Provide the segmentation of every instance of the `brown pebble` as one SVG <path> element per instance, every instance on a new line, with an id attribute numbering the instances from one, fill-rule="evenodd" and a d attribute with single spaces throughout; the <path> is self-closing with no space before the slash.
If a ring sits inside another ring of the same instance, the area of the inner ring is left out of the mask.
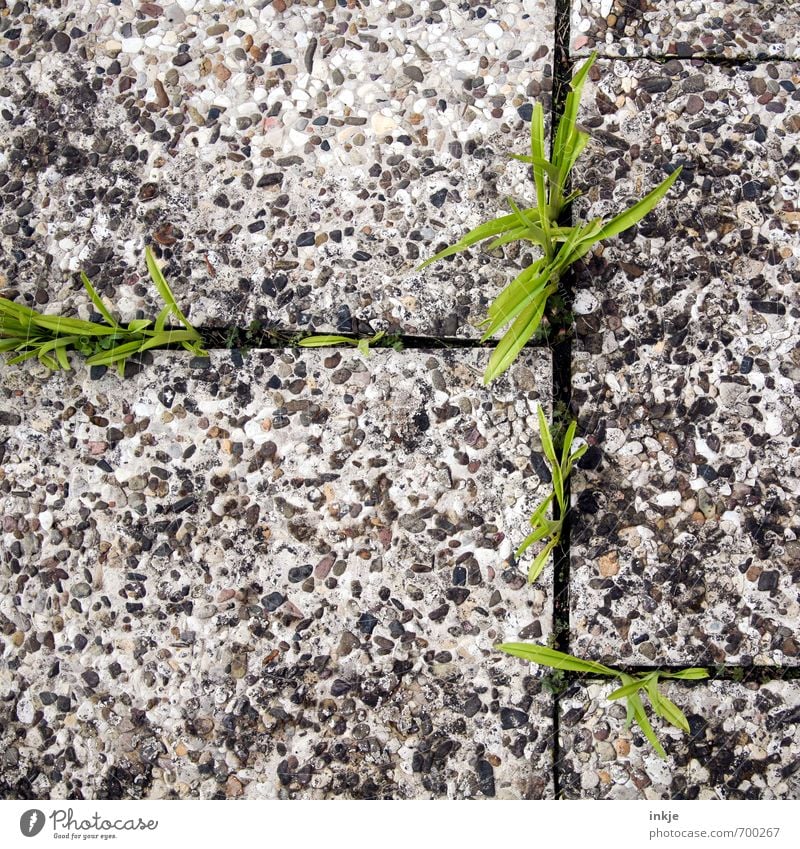
<path id="1" fill-rule="evenodd" d="M 697 115 L 704 107 L 704 103 L 703 99 L 692 93 L 687 100 L 684 112 L 689 115 Z"/>
<path id="2" fill-rule="evenodd" d="M 166 108 L 169 104 L 169 98 L 161 81 L 157 79 L 154 82 L 154 87 L 156 94 L 156 104 L 161 108 Z"/>
<path id="3" fill-rule="evenodd" d="M 247 670 L 246 658 L 236 657 L 231 662 L 231 676 L 235 679 L 239 679 L 243 678 Z"/>
<path id="4" fill-rule="evenodd" d="M 598 567 L 600 574 L 604 577 L 611 577 L 616 575 L 619 571 L 618 555 L 616 551 L 612 551 L 601 556 L 598 561 Z"/>
<path id="5" fill-rule="evenodd" d="M 630 751 L 630 742 L 624 739 L 617 739 L 614 743 L 614 747 L 619 757 L 624 757 L 628 755 Z"/>
<path id="6" fill-rule="evenodd" d="M 149 182 L 142 185 L 139 191 L 139 199 L 143 201 L 149 201 L 155 198 L 158 194 L 158 188 L 156 184 L 151 182 Z"/>
<path id="7" fill-rule="evenodd" d="M 230 798 L 236 798 L 242 795 L 243 790 L 243 786 L 239 779 L 236 776 L 230 775 L 226 782 L 226 796 Z"/>
<path id="8" fill-rule="evenodd" d="M 669 454 L 673 455 L 677 453 L 678 447 L 677 441 L 675 440 L 673 436 L 665 432 L 658 432 L 657 438 L 664 450 Z"/>
<path id="9" fill-rule="evenodd" d="M 749 581 L 753 582 L 757 581 L 763 571 L 761 566 L 756 565 L 752 565 L 746 570 L 745 576 Z"/>

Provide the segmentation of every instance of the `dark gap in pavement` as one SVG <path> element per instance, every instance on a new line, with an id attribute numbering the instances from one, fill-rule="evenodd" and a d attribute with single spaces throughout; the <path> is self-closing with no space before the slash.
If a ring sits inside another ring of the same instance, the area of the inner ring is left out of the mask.
<path id="1" fill-rule="evenodd" d="M 764 55 L 756 57 L 726 57 L 701 55 L 685 56 L 680 56 L 676 54 L 621 56 L 609 56 L 598 54 L 598 61 L 619 61 L 631 63 L 641 60 L 649 61 L 655 64 L 663 64 L 669 61 L 692 62 L 709 64 L 721 67 L 738 68 L 755 68 L 761 65 L 783 62 L 794 63 L 800 61 L 796 58 L 785 56 L 772 56 Z M 571 58 L 571 61 L 576 64 L 583 62 L 587 57 L 582 55 Z"/>
<path id="2" fill-rule="evenodd" d="M 573 69 L 573 61 L 569 55 L 571 0 L 556 0 L 553 84 L 550 132 L 551 153 L 558 122 L 563 113 Z M 553 648 L 569 653 L 569 578 L 570 556 L 570 521 L 568 513 L 563 526 L 560 542 L 553 553 Z M 571 367 L 572 333 L 553 346 L 553 423 L 559 413 L 568 409 L 571 395 Z M 562 796 L 560 770 L 560 690 L 553 693 L 553 775 L 554 797 L 557 801 Z M 563 296 L 568 309 L 572 302 L 573 282 L 572 274 L 568 271 L 561 279 Z M 567 226 L 573 224 L 569 206 L 561 215 L 560 224 Z M 570 493 L 568 480 L 565 484 L 565 501 L 569 506 Z M 559 509 L 554 505 L 554 513 Z"/>
<path id="3" fill-rule="evenodd" d="M 303 338 L 320 335 L 344 337 L 355 342 L 365 338 L 370 339 L 371 335 L 334 331 L 321 331 L 315 332 L 291 330 L 284 328 L 252 328 L 237 326 L 209 327 L 200 326 L 196 328 L 200 334 L 207 350 L 237 350 L 244 351 L 266 349 L 290 349 L 298 347 Z M 443 337 L 387 333 L 381 339 L 369 346 L 373 349 L 396 347 L 400 350 L 494 348 L 498 340 L 481 342 L 479 338 Z M 546 337 L 529 343 L 524 347 L 538 349 L 551 347 Z M 321 350 L 339 347 L 342 343 L 319 346 Z"/>
<path id="4" fill-rule="evenodd" d="M 754 682 L 761 685 L 773 681 L 800 681 L 800 667 L 770 667 L 716 666 L 699 663 L 697 667 L 707 669 L 710 676 L 706 679 L 701 679 L 697 682 L 699 686 L 704 681 L 720 680 L 740 683 Z M 656 667 L 635 665 L 627 666 L 614 663 L 613 669 L 632 676 L 647 674 L 654 672 L 675 673 L 693 667 L 691 663 L 680 665 L 665 665 Z M 563 671 L 564 679 L 569 683 L 578 681 L 585 682 L 600 682 L 612 680 L 611 676 L 599 676 L 595 674 Z"/>

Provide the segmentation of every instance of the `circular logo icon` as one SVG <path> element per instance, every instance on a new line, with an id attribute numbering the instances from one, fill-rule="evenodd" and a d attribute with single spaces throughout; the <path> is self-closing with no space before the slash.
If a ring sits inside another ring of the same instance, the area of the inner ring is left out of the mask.
<path id="1" fill-rule="evenodd" d="M 23 835 L 29 837 L 33 837 L 39 834 L 42 830 L 45 824 L 45 814 L 41 811 L 37 809 L 30 809 L 22 814 L 20 821 L 20 830 Z"/>

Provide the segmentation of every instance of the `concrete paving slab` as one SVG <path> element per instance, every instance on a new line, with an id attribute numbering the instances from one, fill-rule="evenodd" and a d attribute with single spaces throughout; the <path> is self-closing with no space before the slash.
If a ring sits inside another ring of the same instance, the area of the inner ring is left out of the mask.
<path id="1" fill-rule="evenodd" d="M 800 131 L 793 88 L 800 79 L 800 65 L 781 62 L 745 68 L 671 61 L 663 65 L 641 60 L 634 63 L 602 61 L 585 96 L 582 119 L 594 135 L 577 182 L 588 190 L 580 211 L 590 217 L 622 209 L 681 163 L 686 170 L 665 201 L 639 228 L 607 243 L 578 275 L 576 296 L 577 330 L 573 362 L 573 403 L 585 433 L 594 444 L 573 481 L 574 524 L 571 574 L 573 650 L 578 654 L 621 658 L 628 663 L 724 663 L 797 665 L 800 655 L 796 626 L 800 615 L 800 345 L 800 219 L 796 181 Z"/>
<path id="2" fill-rule="evenodd" d="M 351 350 L 255 352 L 243 360 L 225 351 L 199 361 L 178 353 L 159 353 L 138 377 L 122 382 L 110 373 L 94 381 L 84 369 L 45 377 L 35 367 L 6 370 L 0 397 L 0 510 L 3 534 L 0 579 L 0 695 L 3 795 L 31 798 L 332 798 L 538 798 L 552 793 L 551 698 L 534 671 L 493 650 L 496 641 L 527 636 L 546 641 L 551 631 L 551 569 L 531 588 L 510 556 L 544 490 L 535 471 L 541 450 L 535 425 L 537 404 L 551 408 L 550 353 L 530 349 L 490 391 L 478 385 L 489 351 L 374 351 L 367 360 Z"/>
<path id="3" fill-rule="evenodd" d="M 778 0 L 613 0 L 572 0 L 571 31 L 571 47 L 574 54 L 585 55 L 594 50 L 607 57 L 672 56 L 687 58 L 700 56 L 733 59 L 800 58 L 800 10 L 795 3 Z"/>
<path id="4" fill-rule="evenodd" d="M 158 310 L 144 277 L 143 246 L 152 241 L 166 260 L 166 275 L 196 324 L 270 323 L 299 328 L 354 329 L 389 326 L 413 334 L 480 336 L 472 325 L 484 318 L 486 305 L 509 278 L 506 260 L 460 258 L 419 276 L 413 271 L 419 262 L 485 219 L 507 212 L 504 195 L 530 196 L 530 182 L 522 163 L 508 163 L 507 152 L 524 152 L 533 101 L 548 102 L 552 73 L 554 0 L 506 0 L 488 5 L 477 1 L 431 0 L 420 3 L 255 2 L 100 3 L 67 0 L 55 5 L 16 3 L 0 21 L 3 75 L 0 109 L 6 151 L 0 158 L 0 241 L 5 258 L 0 288 L 15 290 L 47 310 L 88 310 L 76 273 L 84 268 L 125 319 Z"/>
<path id="5" fill-rule="evenodd" d="M 667 761 L 657 757 L 639 729 L 625 730 L 625 706 L 617 702 L 608 702 L 606 698 L 616 684 L 575 684 L 560 702 L 560 779 L 564 798 L 669 800 L 673 799 L 797 799 L 800 789 L 800 750 L 798 746 L 798 725 L 800 721 L 800 684 L 796 681 L 773 681 L 763 685 L 714 681 L 690 686 L 674 683 L 662 685 L 663 692 L 681 708 L 690 723 L 691 733 L 687 735 L 655 719 L 652 724 L 668 755 Z M 653 828 L 670 828 L 666 823 L 652 823 Z"/>

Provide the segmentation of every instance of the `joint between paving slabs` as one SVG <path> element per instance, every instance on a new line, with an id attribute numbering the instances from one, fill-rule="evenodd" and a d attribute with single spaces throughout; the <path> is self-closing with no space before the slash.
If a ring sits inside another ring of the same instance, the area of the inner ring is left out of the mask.
<path id="1" fill-rule="evenodd" d="M 206 350 L 231 350 L 292 349 L 300 346 L 299 341 L 313 334 L 309 331 L 286 328 L 260 328 L 255 330 L 243 326 L 233 325 L 218 327 L 206 327 L 200 326 L 196 328 L 203 338 Z M 409 335 L 387 331 L 383 339 L 370 346 L 374 348 L 390 348 L 398 346 L 398 350 L 458 349 L 491 348 L 496 344 L 491 341 L 481 342 L 480 338 Z M 345 337 L 355 343 L 372 335 L 368 332 L 363 334 L 336 330 L 336 335 Z M 525 345 L 526 349 L 546 349 L 554 346 L 545 338 L 538 340 L 533 340 Z M 337 346 L 333 344 L 324 348 Z"/>
<path id="2" fill-rule="evenodd" d="M 555 139 L 555 132 L 560 118 L 563 114 L 574 62 L 580 61 L 570 56 L 569 48 L 571 37 L 570 27 L 571 0 L 556 0 L 553 87 L 551 106 L 550 139 L 551 150 Z M 569 654 L 570 519 L 568 513 L 563 524 L 561 538 L 553 553 L 553 624 L 554 648 Z M 552 348 L 553 385 L 552 390 L 552 420 L 556 419 L 557 408 L 568 409 L 571 396 L 571 333 L 557 343 Z M 556 801 L 562 797 L 560 770 L 560 697 L 563 690 L 553 687 L 553 788 Z M 562 279 L 566 304 L 571 303 L 573 274 L 569 269 Z M 558 222 L 566 227 L 572 224 L 570 211 L 563 211 Z M 568 478 L 565 482 L 565 504 L 570 504 L 570 488 Z"/>
<path id="3" fill-rule="evenodd" d="M 756 57 L 728 57 L 698 54 L 687 56 L 682 56 L 675 54 L 649 55 L 641 54 L 623 56 L 605 55 L 599 55 L 597 60 L 604 61 L 623 62 L 631 64 L 642 60 L 646 60 L 656 64 L 665 64 L 672 61 L 701 63 L 724 68 L 754 68 L 761 65 L 785 62 L 796 63 L 797 57 L 778 55 L 764 55 Z M 584 55 L 578 55 L 570 53 L 570 63 L 576 63 L 586 58 Z"/>

